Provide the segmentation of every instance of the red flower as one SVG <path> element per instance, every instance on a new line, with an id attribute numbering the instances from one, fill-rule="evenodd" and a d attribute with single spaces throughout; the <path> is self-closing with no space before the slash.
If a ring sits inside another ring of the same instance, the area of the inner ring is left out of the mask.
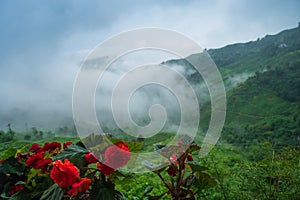
<path id="1" fill-rule="evenodd" d="M 168 170 L 167 171 L 169 175 L 173 177 L 176 176 L 176 168 L 175 170 L 174 166 L 169 166 Z"/>
<path id="2" fill-rule="evenodd" d="M 22 160 L 27 159 L 29 155 L 27 153 L 21 154 L 22 153 L 17 153 L 16 158 L 21 161 Z"/>
<path id="3" fill-rule="evenodd" d="M 53 161 L 49 158 L 45 159 L 44 156 L 45 156 L 45 152 L 42 151 L 42 152 L 37 153 L 32 155 L 26 162 L 27 165 L 36 169 L 41 169 L 46 170 L 47 166 Z"/>
<path id="4" fill-rule="evenodd" d="M 193 158 L 191 153 L 190 152 L 187 156 L 187 160 L 189 161 L 193 161 Z"/>
<path id="5" fill-rule="evenodd" d="M 69 146 L 73 144 L 72 142 L 65 142 L 63 145 L 63 149 L 65 149 Z"/>
<path id="6" fill-rule="evenodd" d="M 117 142 L 116 144 L 107 148 L 105 152 L 105 164 L 115 169 L 123 166 L 126 165 L 130 158 L 130 152 L 128 146 L 123 142 Z"/>
<path id="7" fill-rule="evenodd" d="M 98 160 L 93 153 L 89 152 L 86 154 L 85 155 L 85 160 L 90 163 L 97 163 L 98 161 Z"/>
<path id="8" fill-rule="evenodd" d="M 79 169 L 72 164 L 67 158 L 66 160 L 65 158 L 64 163 L 60 160 L 54 161 L 53 163 L 53 167 L 50 173 L 50 176 L 54 181 L 56 183 L 61 187 L 68 187 L 72 185 L 72 184 L 76 182 L 79 176 Z"/>
<path id="9" fill-rule="evenodd" d="M 108 175 L 112 174 L 115 170 L 115 169 L 108 166 L 106 164 L 102 164 L 98 163 L 97 166 L 101 171 L 104 175 Z"/>
<path id="10" fill-rule="evenodd" d="M 35 153 L 42 149 L 37 143 L 33 143 L 35 144 L 32 144 L 31 149 L 30 147 L 29 152 L 31 152 Z"/>
<path id="11" fill-rule="evenodd" d="M 10 194 L 13 195 L 19 191 L 23 189 L 24 189 L 24 185 L 13 185 L 10 189 Z"/>
<path id="12" fill-rule="evenodd" d="M 101 169 L 99 168 L 101 168 L 101 163 L 97 163 L 97 168 Z"/>
<path id="13" fill-rule="evenodd" d="M 36 165 L 36 169 L 43 169 L 41 170 L 46 171 L 49 164 L 53 162 L 52 161 L 50 158 L 46 158 L 48 159 L 45 159 L 38 161 Z"/>
<path id="14" fill-rule="evenodd" d="M 57 142 L 50 142 L 52 143 L 46 142 L 43 147 L 43 151 L 49 151 L 50 153 L 57 149 L 57 150 L 61 150 L 61 144 Z"/>
<path id="15" fill-rule="evenodd" d="M 181 138 L 180 140 L 179 138 L 178 143 L 179 146 L 183 144 L 183 142 Z"/>
<path id="16" fill-rule="evenodd" d="M 173 164 L 177 166 L 178 166 L 177 156 L 174 154 L 170 155 L 172 156 L 166 161 L 170 164 Z"/>
<path id="17" fill-rule="evenodd" d="M 82 192 L 89 189 L 90 183 L 91 185 L 92 180 L 88 178 L 82 178 L 80 181 L 72 184 L 72 188 L 67 192 L 67 194 L 71 194 L 73 196 L 78 196 L 76 195 L 80 192 Z"/>
<path id="18" fill-rule="evenodd" d="M 0 162 L 1 163 L 5 162 L 5 159 L 1 159 Z"/>
<path id="19" fill-rule="evenodd" d="M 44 159 L 45 152 L 38 152 L 40 153 L 33 154 L 26 162 L 27 165 L 35 168 L 35 167 L 37 164 L 37 162 Z"/>

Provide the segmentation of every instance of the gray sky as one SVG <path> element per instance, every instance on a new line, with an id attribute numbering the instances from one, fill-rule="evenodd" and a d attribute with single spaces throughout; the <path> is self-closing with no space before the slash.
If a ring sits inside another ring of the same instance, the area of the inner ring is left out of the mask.
<path id="1" fill-rule="evenodd" d="M 0 97 L 1 101 L 0 108 L 0 130 L 9 122 L 18 123 L 28 123 L 33 126 L 43 126 L 47 120 L 52 120 L 57 116 L 70 116 L 72 87 L 79 64 L 89 51 L 105 39 L 122 31 L 143 27 L 156 27 L 172 29 L 180 32 L 190 37 L 196 41 L 204 48 L 216 48 L 233 43 L 254 40 L 267 34 L 274 34 L 284 29 L 296 27 L 300 19 L 300 1 L 296 0 L 248 0 L 213 0 L 209 1 L 173 0 L 148 1 L 144 0 L 105 1 L 93 0 L 89 1 L 55 0 L 44 1 L 30 0 L 25 1 L 5 0 L 0 2 Z"/>

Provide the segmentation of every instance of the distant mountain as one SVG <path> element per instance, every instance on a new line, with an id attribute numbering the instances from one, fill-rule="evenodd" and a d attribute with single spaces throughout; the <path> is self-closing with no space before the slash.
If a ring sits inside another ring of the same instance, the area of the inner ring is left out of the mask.
<path id="1" fill-rule="evenodd" d="M 250 69 L 242 66 L 245 63 L 253 65 L 249 68 L 253 68 L 267 67 L 262 64 L 267 64 L 269 60 L 275 57 L 282 56 L 290 52 L 296 51 L 300 49 L 300 26 L 295 28 L 283 31 L 275 35 L 267 35 L 263 38 L 252 41 L 246 43 L 242 43 L 229 45 L 219 49 L 212 49 L 207 51 L 211 56 L 217 65 L 221 68 L 228 68 L 233 67 L 237 68 L 239 67 L 248 70 Z"/>
<path id="2" fill-rule="evenodd" d="M 234 87 L 239 83 L 245 81 L 248 77 L 252 76 L 257 72 L 261 72 L 267 70 L 274 69 L 277 67 L 287 66 L 300 61 L 300 26 L 295 28 L 283 31 L 275 35 L 268 35 L 255 41 L 251 41 L 246 43 L 239 43 L 230 45 L 217 49 L 209 49 L 207 52 L 216 64 L 221 73 L 227 89 L 230 89 Z M 174 64 L 192 67 L 185 59 L 175 59 L 164 62 L 163 64 Z M 201 80 L 200 76 L 195 73 L 190 75 L 190 80 L 195 82 Z M 195 60 L 201 55 L 195 54 L 188 57 L 187 59 L 191 59 Z"/>
<path id="3" fill-rule="evenodd" d="M 300 145 L 300 62 L 299 62 L 286 66 L 285 66 L 261 73 L 258 73 L 237 87 L 228 92 L 226 124 L 223 133 L 223 137 L 228 141 L 238 145 L 249 146 L 254 143 L 269 142 L 275 147 L 279 147 L 287 145 Z M 209 114 L 205 116 L 208 118 Z"/>
<path id="4" fill-rule="evenodd" d="M 220 59 L 216 61 L 221 68 L 228 72 L 233 73 L 243 72 L 243 70 L 249 70 L 257 71 L 254 76 L 248 78 L 245 82 L 230 90 L 227 94 L 227 103 L 228 101 L 226 124 L 223 133 L 223 138 L 230 142 L 247 147 L 254 143 L 269 142 L 275 147 L 279 147 L 287 145 L 300 145 L 300 42 L 300 27 L 284 31 L 274 36 L 268 36 L 255 42 L 233 45 L 224 48 L 219 51 L 215 50 L 211 50 L 211 56 L 217 58 L 224 57 L 224 60 Z M 229 57 L 231 55 L 241 55 L 245 54 L 239 58 Z M 209 115 L 206 116 L 208 121 Z"/>
<path id="5" fill-rule="evenodd" d="M 254 143 L 270 142 L 273 146 L 278 147 L 289 145 L 300 145 L 300 104 L 300 25 L 296 28 L 285 30 L 275 35 L 269 35 L 251 42 L 234 44 L 217 49 L 211 49 L 207 51 L 218 67 L 222 75 L 227 92 L 227 113 L 225 125 L 222 135 L 222 138 L 229 142 L 246 147 Z M 210 103 L 202 105 L 201 114 L 201 128 L 206 131 L 210 118 Z M 184 59 L 166 61 L 164 64 L 174 64 L 191 67 L 191 65 Z M 190 74 L 188 78 L 194 83 L 203 81 L 200 76 L 195 72 Z M 186 59 L 197 59 L 200 54 L 195 54 Z"/>

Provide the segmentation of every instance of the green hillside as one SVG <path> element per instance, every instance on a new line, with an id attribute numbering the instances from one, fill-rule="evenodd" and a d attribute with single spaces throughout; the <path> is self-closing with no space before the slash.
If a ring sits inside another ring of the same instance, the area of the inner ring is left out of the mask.
<path id="1" fill-rule="evenodd" d="M 235 88 L 228 90 L 227 95 L 227 110 L 226 121 L 222 136 L 223 139 L 238 146 L 247 147 L 256 144 L 260 144 L 265 142 L 269 142 L 276 147 L 291 145 L 295 146 L 299 144 L 298 138 L 300 135 L 300 44 L 300 27 L 288 30 L 272 36 L 267 36 L 260 40 L 243 44 L 235 44 L 219 49 L 209 51 L 214 60 L 219 67 L 225 81 L 241 72 L 256 72 L 244 82 L 238 84 Z M 202 117 L 201 126 L 205 130 L 210 119 L 210 103 L 202 108 Z"/>
<path id="2" fill-rule="evenodd" d="M 253 76 L 257 72 L 261 72 L 272 69 L 283 67 L 287 67 L 296 63 L 300 62 L 300 26 L 295 28 L 283 31 L 275 35 L 267 35 L 264 37 L 255 41 L 251 41 L 246 43 L 239 43 L 230 45 L 220 48 L 207 50 L 207 52 L 211 57 L 221 72 L 227 90 L 231 89 L 236 86 L 235 82 L 239 83 L 245 81 L 249 76 Z M 176 59 L 163 62 L 165 64 L 173 65 L 175 64 L 192 68 L 191 64 L 186 60 L 200 60 L 200 54 L 194 54 L 184 59 Z M 197 84 L 202 81 L 201 76 L 195 72 L 189 75 L 189 80 Z M 235 81 L 235 77 L 239 77 L 242 76 L 241 80 Z"/>
<path id="3" fill-rule="evenodd" d="M 297 145 L 297 139 L 300 134 L 300 63 L 287 67 L 279 68 L 262 73 L 258 73 L 228 93 L 228 109 L 227 113 L 226 126 L 223 132 L 224 137 L 227 141 L 239 144 L 244 144 L 247 146 L 254 142 L 271 142 L 274 146 Z"/>
<path id="4" fill-rule="evenodd" d="M 300 61 L 299 51 L 300 49 L 300 27 L 292 28 L 294 29 L 285 30 L 275 35 L 267 35 L 263 38 L 255 41 L 251 41 L 247 43 L 242 43 L 230 45 L 224 47 L 219 49 L 214 49 L 208 50 L 208 52 L 218 67 L 220 68 L 224 75 L 257 71 L 264 70 L 272 68 L 280 67 L 283 65 L 288 65 L 296 61 Z"/>

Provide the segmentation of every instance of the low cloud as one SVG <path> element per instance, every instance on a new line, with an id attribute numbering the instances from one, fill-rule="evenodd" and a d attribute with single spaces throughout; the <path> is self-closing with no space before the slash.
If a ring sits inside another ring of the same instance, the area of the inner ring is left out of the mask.
<path id="1" fill-rule="evenodd" d="M 1 14 L 0 23 L 1 28 L 0 39 L 1 44 L 0 51 L 0 129 L 6 129 L 7 124 L 11 123 L 13 128 L 20 129 L 33 126 L 49 129 L 72 122 L 72 93 L 74 80 L 82 62 L 90 50 L 107 38 L 122 31 L 143 27 L 158 27 L 172 29 L 183 33 L 195 40 L 205 48 L 214 48 L 223 46 L 230 43 L 253 40 L 266 34 L 272 34 L 284 29 L 296 26 L 300 18 L 300 2 L 296 0 L 284 1 L 251 1 L 247 2 L 232 0 L 228 1 L 216 0 L 207 3 L 198 1 L 163 1 L 159 2 L 130 0 L 131 1 L 112 1 L 106 2 L 93 0 L 88 2 L 62 1 L 48 1 L 40 3 L 31 0 L 23 2 L 12 1 L 0 1 L 0 10 Z M 233 85 L 245 79 L 247 75 L 242 74 L 238 77 L 232 77 L 231 81 Z M 138 100 L 148 93 L 135 94 Z M 203 85 L 197 85 L 198 89 L 202 91 Z M 183 72 L 189 74 L 188 70 Z M 142 105 L 149 103 L 145 101 Z"/>

